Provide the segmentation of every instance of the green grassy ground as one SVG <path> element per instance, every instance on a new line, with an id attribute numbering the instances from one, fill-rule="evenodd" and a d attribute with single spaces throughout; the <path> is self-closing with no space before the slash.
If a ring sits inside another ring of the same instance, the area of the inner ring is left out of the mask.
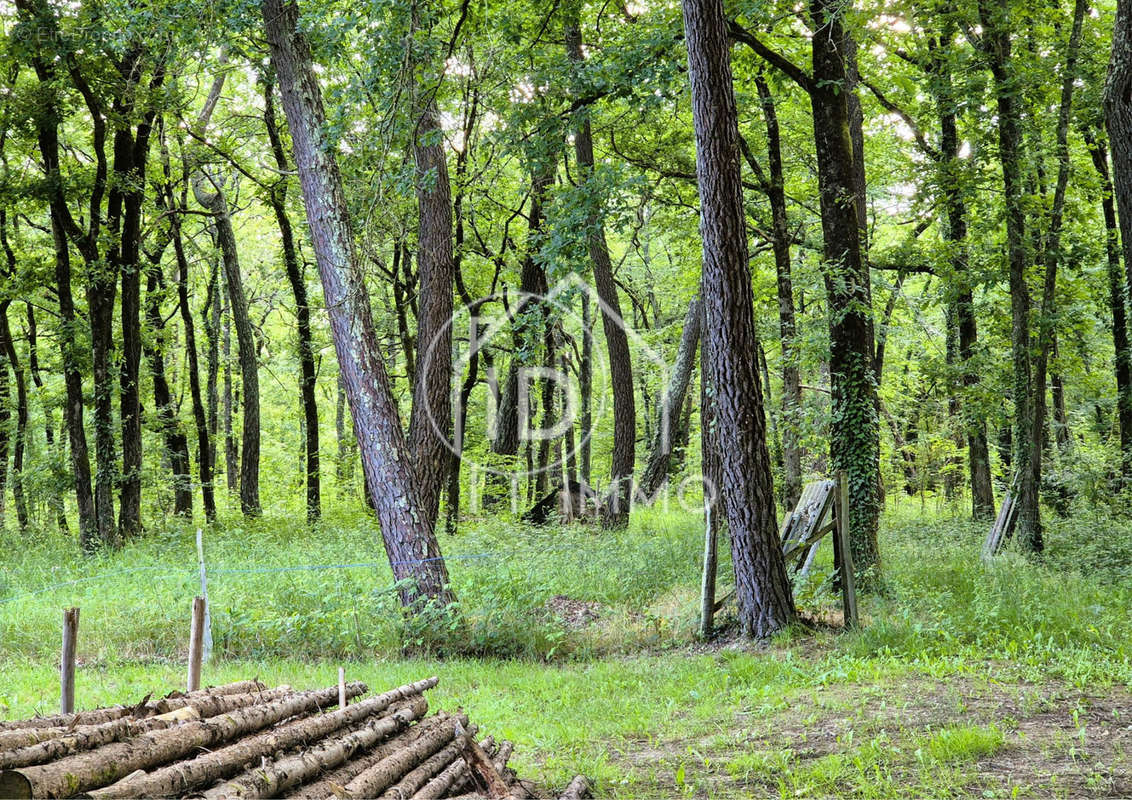
<path id="1" fill-rule="evenodd" d="M 577 771 L 596 778 L 602 796 L 965 797 L 1132 796 L 1128 750 L 1132 742 L 1131 527 L 1105 518 L 1051 521 L 1048 558 L 1038 566 L 1009 553 L 988 569 L 977 563 L 982 528 L 911 510 L 886 517 L 881 541 L 887 564 L 885 593 L 863 599 L 864 630 L 850 634 L 801 626 L 766 646 L 694 640 L 700 523 L 692 516 L 651 512 L 637 515 L 630 530 L 616 535 L 578 529 L 533 531 L 503 523 L 479 523 L 444 547 L 469 557 L 452 561 L 453 580 L 469 625 L 457 634 L 406 628 L 398 620 L 385 567 L 266 572 L 286 567 L 375 561 L 375 531 L 362 520 L 327 521 L 312 538 L 277 521 L 210 532 L 206 542 L 219 659 L 205 670 L 211 683 L 251 677 L 304 687 L 334 684 L 338 664 L 376 689 L 435 673 L 442 681 L 431 697 L 435 707 L 463 706 L 485 731 L 516 741 L 514 764 L 525 777 L 559 788 Z M 75 558 L 66 540 L 0 541 L 8 555 L 0 587 L 0 718 L 52 711 L 57 703 L 56 659 L 60 607 L 82 606 L 77 702 L 84 707 L 132 699 L 181 684 L 189 599 L 196 587 L 192 531 L 174 528 L 93 562 Z M 819 579 L 797 588 L 802 608 L 811 618 L 830 619 L 836 612 Z M 434 656 L 402 659 L 402 643 L 433 648 Z"/>

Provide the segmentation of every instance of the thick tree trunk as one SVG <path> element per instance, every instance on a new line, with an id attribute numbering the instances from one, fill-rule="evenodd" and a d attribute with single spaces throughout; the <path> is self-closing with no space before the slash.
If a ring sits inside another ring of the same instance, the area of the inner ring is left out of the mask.
<path id="1" fill-rule="evenodd" d="M 434 527 L 437 518 L 440 496 L 451 461 L 451 400 L 453 284 L 454 280 L 453 240 L 453 217 L 450 182 L 439 110 L 432 95 L 434 80 L 427 86 L 415 86 L 416 125 L 413 138 L 419 217 L 418 240 L 418 279 L 419 287 L 416 374 L 407 440 L 414 457 L 415 472 L 427 521 Z"/>
<path id="2" fill-rule="evenodd" d="M 801 461 L 802 451 L 798 441 L 802 394 L 796 342 L 796 319 L 791 270 L 790 236 L 784 187 L 785 179 L 781 151 L 781 139 L 774 99 L 765 80 L 760 75 L 756 80 L 766 130 L 769 179 L 767 194 L 772 216 L 772 248 L 775 261 L 782 361 L 782 375 L 783 385 L 781 434 L 783 467 L 785 483 L 782 493 L 785 507 L 791 510 L 797 503 L 802 491 Z"/>
<path id="3" fill-rule="evenodd" d="M 279 79 L 314 248 L 319 265 L 333 337 L 363 459 L 367 483 L 373 498 L 394 576 L 404 583 L 400 593 L 403 605 L 412 606 L 424 598 L 446 606 L 453 602 L 446 567 L 415 483 L 411 459 L 376 338 L 369 299 L 354 248 L 346 200 L 332 147 L 327 144 L 321 93 L 305 38 L 296 33 L 297 5 L 279 0 L 263 0 L 262 11 L 274 66 Z"/>
<path id="4" fill-rule="evenodd" d="M 1113 187 L 1109 172 L 1107 149 L 1104 142 L 1099 140 L 1090 132 L 1086 132 L 1086 141 L 1089 147 L 1093 163 L 1101 180 L 1101 200 L 1106 239 L 1107 273 L 1109 285 L 1109 301 L 1113 324 L 1114 367 L 1117 390 L 1117 414 L 1122 459 L 1121 475 L 1123 484 L 1132 483 L 1132 350 L 1129 343 L 1128 319 L 1125 288 L 1126 282 L 1121 266 L 1120 238 L 1116 214 Z"/>
<path id="5" fill-rule="evenodd" d="M 1125 268 L 1128 300 L 1132 303 L 1132 0 L 1118 0 L 1112 50 L 1104 92 L 1105 119 L 1112 151 L 1112 187 L 1119 213 L 1120 234 Z M 1120 409 L 1125 483 L 1132 482 L 1132 432 L 1126 440 L 1123 431 L 1132 431 L 1132 389 L 1128 389 L 1121 397 Z M 1109 267 L 1111 275 L 1116 245 L 1114 231 L 1109 234 Z M 1125 369 L 1132 373 L 1132 353 L 1127 358 Z"/>
<path id="6" fill-rule="evenodd" d="M 810 95 L 813 112 L 825 260 L 824 269 L 828 299 L 833 409 L 830 454 L 834 470 L 846 470 L 850 495 L 849 530 L 854 569 L 859 573 L 858 586 L 865 584 L 865 574 L 880 568 L 877 532 L 879 517 L 879 431 L 870 276 L 862 256 L 857 201 L 857 182 L 848 108 L 845 94 L 846 74 L 842 44 L 849 38 L 841 23 L 841 5 L 831 0 L 812 0 L 813 38 L 813 74 Z"/>
<path id="7" fill-rule="evenodd" d="M 300 367 L 300 398 L 303 411 L 304 429 L 307 521 L 312 523 L 321 516 L 320 458 L 319 451 L 319 421 L 316 394 L 316 376 L 310 317 L 310 309 L 304 273 L 297 254 L 291 222 L 286 209 L 286 178 L 282 177 L 271 188 L 268 199 L 273 210 L 280 233 L 284 266 L 296 305 L 298 348 Z M 264 86 L 264 120 L 275 161 L 281 176 L 285 176 L 290 170 L 277 125 L 274 107 L 274 81 L 267 81 Z"/>
<path id="8" fill-rule="evenodd" d="M 225 473 L 227 490 L 232 495 L 237 495 L 239 490 L 239 447 L 234 434 L 233 417 L 235 406 L 231 356 L 231 319 L 226 282 L 221 296 L 222 300 L 220 311 L 223 321 L 222 342 L 223 382 L 221 421 L 225 445 Z"/>
<path id="9" fill-rule="evenodd" d="M 217 455 L 220 426 L 219 415 L 220 399 L 219 386 L 220 366 L 221 296 L 218 261 L 214 259 L 210 264 L 210 270 L 206 301 L 200 315 L 205 333 L 207 346 L 206 351 L 207 365 L 206 388 L 207 416 L 210 445 L 208 456 L 209 468 L 212 475 L 216 476 Z"/>
<path id="10" fill-rule="evenodd" d="M 666 482 L 669 474 L 674 448 L 677 442 L 684 400 L 689 385 L 701 334 L 702 304 L 697 296 L 690 302 L 684 321 L 682 334 L 673 368 L 669 374 L 667 391 L 657 416 L 656 430 L 648 463 L 638 482 L 636 495 L 650 503 L 654 495 Z"/>
<path id="11" fill-rule="evenodd" d="M 721 0 L 685 0 L 683 7 L 697 153 L 697 175 L 701 207 L 700 231 L 703 241 L 704 371 L 714 389 L 715 443 L 721 462 L 722 498 L 730 532 L 740 624 L 745 635 L 764 638 L 789 624 L 794 619 L 794 605 L 778 539 L 770 461 L 766 445 L 761 385 L 752 357 L 756 347 L 739 159 L 737 114 L 732 84 L 727 24 Z"/>
<path id="12" fill-rule="evenodd" d="M 631 486 L 635 463 L 636 416 L 632 365 L 626 330 L 621 311 L 602 220 L 594 213 L 587 221 L 587 243 L 592 264 L 596 293 L 601 302 L 603 328 L 609 353 L 609 364 L 613 398 L 614 430 L 611 472 L 611 489 L 602 514 L 604 527 L 626 527 L 629 518 Z M 599 191 L 593 180 L 594 164 L 593 141 L 590 121 L 584 109 L 573 135 L 580 182 L 589 184 L 592 192 Z M 578 3 L 570 3 L 566 13 L 565 32 L 567 56 L 576 69 L 584 60 Z M 589 199 L 597 207 L 597 196 Z"/>

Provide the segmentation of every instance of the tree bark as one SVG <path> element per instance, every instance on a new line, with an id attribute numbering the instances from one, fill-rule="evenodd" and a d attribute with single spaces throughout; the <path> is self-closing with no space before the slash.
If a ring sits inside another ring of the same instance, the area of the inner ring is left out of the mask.
<path id="1" fill-rule="evenodd" d="M 419 216 L 418 239 L 418 281 L 419 285 L 416 374 L 407 440 L 414 457 L 416 478 L 426 518 L 431 527 L 436 523 L 440 496 L 451 461 L 451 417 L 452 327 L 454 268 L 451 188 L 439 110 L 434 96 L 436 80 L 428 86 L 414 86 L 414 114 L 413 149 L 416 166 L 416 189 Z M 417 10 L 414 3 L 414 28 L 417 24 Z"/>
<path id="2" fill-rule="evenodd" d="M 1118 0 L 1112 49 L 1104 91 L 1105 120 L 1112 153 L 1112 188 L 1119 214 L 1120 238 L 1126 274 L 1127 301 L 1132 302 L 1132 0 Z M 1132 389 L 1128 389 L 1121 397 L 1120 405 L 1122 438 L 1124 484 L 1132 482 L 1132 433 L 1125 439 L 1122 432 L 1132 430 Z M 1116 245 L 1114 230 L 1109 235 L 1109 267 L 1111 276 Z M 1132 374 L 1132 353 L 1127 358 L 1125 369 Z"/>
<path id="3" fill-rule="evenodd" d="M 761 383 L 752 357 L 756 348 L 739 159 L 737 114 L 731 76 L 728 29 L 721 0 L 684 0 L 683 11 L 696 139 L 697 175 L 701 207 L 700 233 L 703 240 L 704 367 L 714 391 L 715 443 L 721 461 L 722 497 L 730 532 L 740 624 L 744 634 L 763 639 L 789 624 L 794 619 L 794 604 L 778 540 L 770 461 L 766 445 Z"/>
<path id="4" fill-rule="evenodd" d="M 1117 413 L 1121 455 L 1121 483 L 1126 484 L 1132 483 L 1132 348 L 1130 348 L 1124 274 L 1122 270 L 1120 238 L 1116 214 L 1113 185 L 1110 176 L 1106 143 L 1087 130 L 1085 136 L 1094 166 L 1101 181 L 1101 203 L 1104 220 L 1110 309 L 1113 321 L 1114 369 L 1117 388 Z"/>
<path id="5" fill-rule="evenodd" d="M 842 49 L 848 35 L 842 27 L 840 5 L 832 0 L 811 0 L 813 75 L 809 92 L 813 112 L 824 248 L 824 275 L 829 304 L 830 365 L 832 382 L 832 431 L 830 452 L 833 470 L 846 472 L 851 502 L 849 520 L 850 547 L 859 586 L 867 585 L 866 574 L 881 567 L 876 535 L 879 518 L 879 432 L 876 376 L 873 369 L 874 345 L 870 276 L 862 255 L 857 200 L 857 179 L 845 87 L 847 78 Z"/>
<path id="6" fill-rule="evenodd" d="M 582 110 L 574 132 L 574 144 L 580 180 L 589 189 L 588 201 L 595 207 L 587 222 L 587 241 L 597 295 L 601 303 L 603 328 L 609 353 L 609 363 L 613 397 L 614 429 L 611 475 L 611 489 L 602 514 L 602 525 L 611 528 L 626 527 L 629 518 L 631 486 L 635 463 L 636 415 L 632 364 L 625 324 L 622 316 L 603 224 L 596 210 L 598 205 L 597 186 L 593 179 L 594 159 L 591 124 L 586 110 Z M 580 69 L 584 59 L 578 3 L 572 1 L 566 11 L 565 34 L 567 56 L 576 71 Z"/>
<path id="7" fill-rule="evenodd" d="M 281 177 L 269 190 L 268 199 L 274 213 L 280 233 L 284 266 L 296 305 L 298 348 L 300 367 L 300 398 L 303 411 L 304 429 L 307 521 L 312 523 L 321 516 L 319 421 L 316 393 L 316 375 L 310 316 L 310 309 L 304 273 L 297 254 L 291 222 L 286 209 L 287 174 L 290 170 L 277 124 L 274 106 L 274 82 L 270 79 L 264 84 L 264 120 L 275 161 Z"/>
<path id="8" fill-rule="evenodd" d="M 394 576 L 404 583 L 399 595 L 404 606 L 412 606 L 423 598 L 446 606 L 454 601 L 444 560 L 415 483 L 409 453 L 376 339 L 369 299 L 354 248 L 345 195 L 332 148 L 327 145 L 321 93 L 305 37 L 296 33 L 297 5 L 279 0 L 263 0 L 262 13 L 290 129 L 312 240 L 319 265 L 333 338 L 363 460 L 367 483 L 373 497 Z"/>

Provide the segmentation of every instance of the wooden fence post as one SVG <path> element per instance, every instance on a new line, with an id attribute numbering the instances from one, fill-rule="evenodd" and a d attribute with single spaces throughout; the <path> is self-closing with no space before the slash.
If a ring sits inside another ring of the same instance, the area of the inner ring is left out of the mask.
<path id="1" fill-rule="evenodd" d="M 338 667 L 339 706 L 344 709 L 347 705 L 347 701 L 345 675 L 345 671 L 343 667 Z"/>
<path id="2" fill-rule="evenodd" d="M 67 714 L 74 712 L 74 690 L 76 651 L 76 646 L 80 609 L 75 607 L 63 610 L 62 649 L 60 675 L 61 697 L 61 712 Z"/>
<path id="3" fill-rule="evenodd" d="M 848 481 L 845 471 L 839 471 L 837 475 L 837 495 L 835 537 L 835 544 L 839 559 L 844 623 L 847 628 L 857 628 L 859 623 L 856 598 L 854 568 L 850 549 L 848 524 L 849 512 Z"/>
<path id="4" fill-rule="evenodd" d="M 206 602 L 204 598 L 199 596 L 194 598 L 192 606 L 192 616 L 190 632 L 187 690 L 192 693 L 200 688 L 201 676 L 201 669 L 205 620 Z"/>

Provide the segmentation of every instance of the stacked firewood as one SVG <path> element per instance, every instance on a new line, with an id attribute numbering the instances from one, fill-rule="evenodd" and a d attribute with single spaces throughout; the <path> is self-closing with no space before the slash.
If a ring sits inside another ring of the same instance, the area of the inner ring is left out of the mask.
<path id="1" fill-rule="evenodd" d="M 148 695 L 141 703 L 0 724 L 0 798 L 58 798 L 79 796 L 98 799 L 155 797 L 234 798 L 438 798 L 461 797 L 522 798 L 534 796 L 531 785 L 517 779 L 507 763 L 513 748 L 509 741 L 475 740 L 478 730 L 462 712 L 428 714 L 428 703 L 422 694 L 439 682 L 431 677 L 363 700 L 369 689 L 362 683 L 346 683 L 344 693 L 351 704 L 340 706 L 340 686 L 312 691 L 296 691 L 286 686 L 269 688 L 257 681 L 245 681 L 185 694 L 175 692 L 153 703 Z M 570 799 L 588 796 L 589 787 L 579 775 L 562 796 Z"/>

